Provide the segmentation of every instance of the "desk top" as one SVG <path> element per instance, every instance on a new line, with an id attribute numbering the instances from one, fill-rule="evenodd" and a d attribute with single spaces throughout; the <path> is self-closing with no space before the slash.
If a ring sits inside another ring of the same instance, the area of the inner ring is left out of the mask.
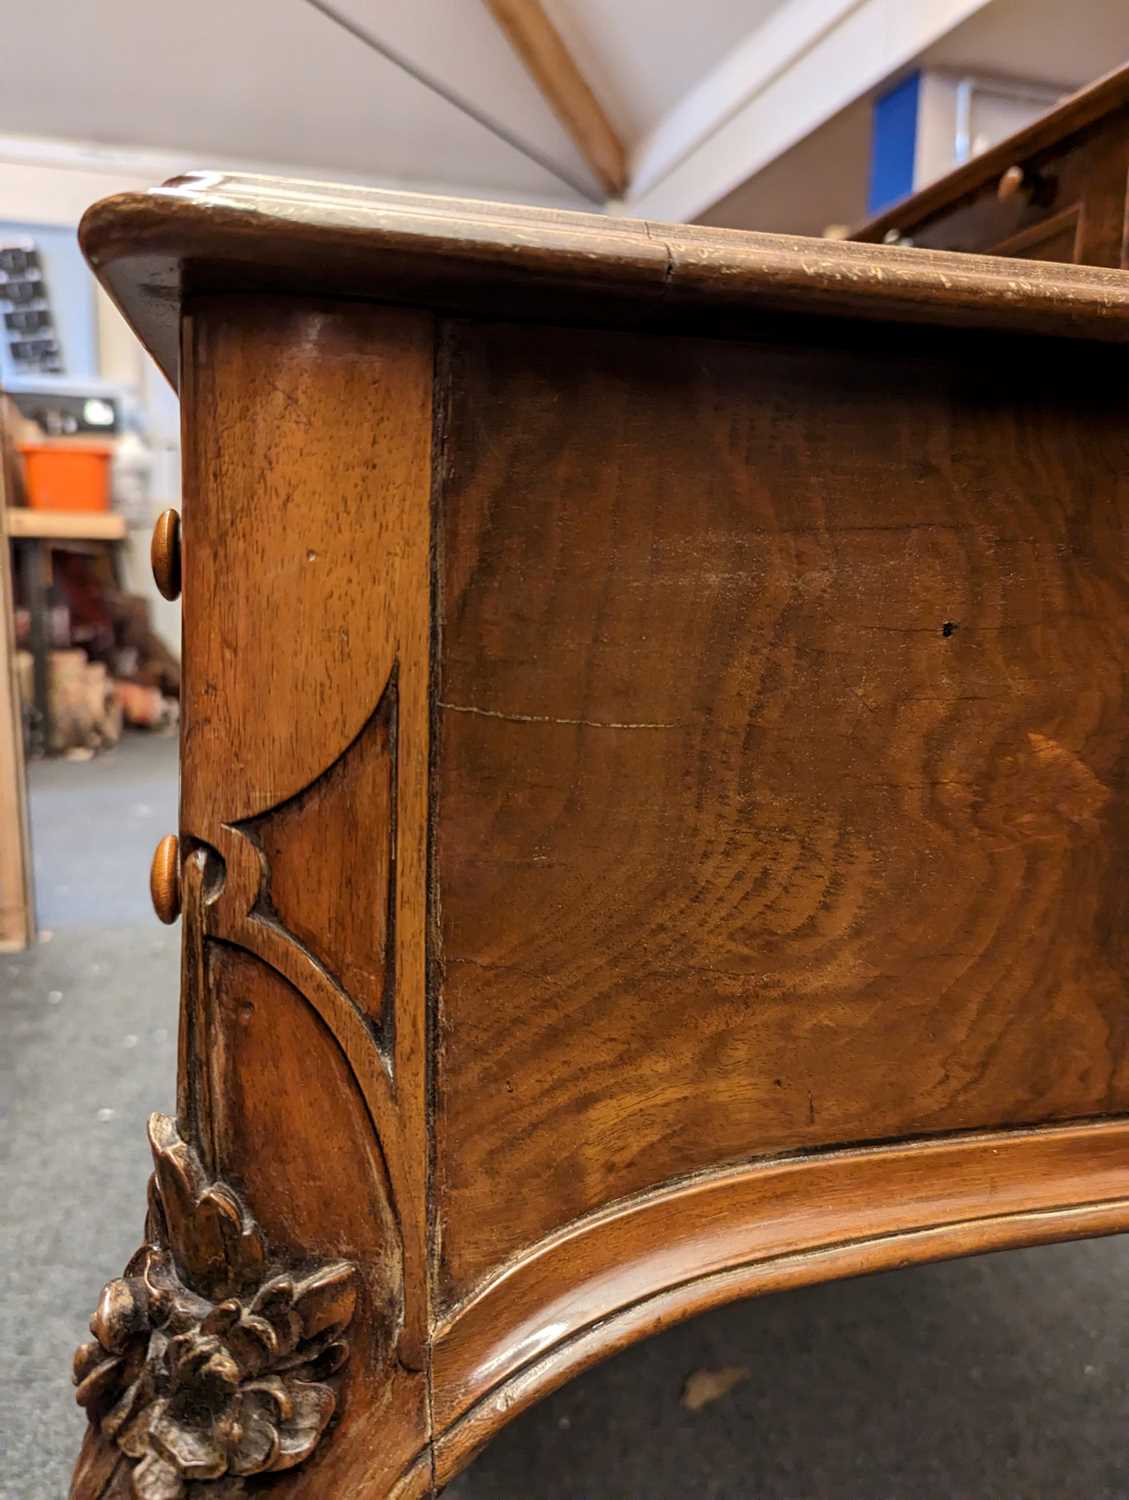
<path id="1" fill-rule="evenodd" d="M 1129 276 L 1116 271 L 700 227 L 264 177 L 201 172 L 175 178 L 159 189 L 105 199 L 88 210 L 79 232 L 89 262 L 145 344 L 175 384 L 181 301 L 193 292 L 291 292 L 428 306 L 457 314 L 749 334 L 785 316 L 846 318 L 1112 340 L 1129 339 Z"/>

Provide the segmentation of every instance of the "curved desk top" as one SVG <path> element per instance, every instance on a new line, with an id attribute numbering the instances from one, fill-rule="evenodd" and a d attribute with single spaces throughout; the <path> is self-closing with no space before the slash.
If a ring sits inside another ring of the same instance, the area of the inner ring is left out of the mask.
<path id="1" fill-rule="evenodd" d="M 112 297 L 170 379 L 176 380 L 179 311 L 182 297 L 193 291 L 288 291 L 430 306 L 450 312 L 545 318 L 555 322 L 610 323 L 750 334 L 783 315 L 821 316 L 1110 340 L 1129 339 L 1129 278 L 1116 271 L 681 225 L 257 176 L 201 172 L 178 177 L 156 190 L 108 198 L 89 209 L 79 230 L 83 249 Z"/>

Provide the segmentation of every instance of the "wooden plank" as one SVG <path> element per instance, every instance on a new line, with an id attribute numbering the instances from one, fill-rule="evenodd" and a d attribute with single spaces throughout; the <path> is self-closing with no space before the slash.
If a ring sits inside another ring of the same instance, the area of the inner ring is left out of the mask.
<path id="1" fill-rule="evenodd" d="M 16 680 L 13 605 L 10 566 L 10 554 L 5 531 L 4 464 L 0 461 L 0 952 L 25 948 L 35 936 L 34 900 L 19 697 Z M 0 413 L 0 448 L 4 443 L 2 413 Z"/>
<path id="2" fill-rule="evenodd" d="M 485 0 L 488 8 L 537 84 L 548 103 L 571 136 L 609 196 L 621 197 L 627 185 L 627 156 L 625 147 L 539 0 Z"/>
<path id="3" fill-rule="evenodd" d="M 10 537 L 58 540 L 110 541 L 124 540 L 127 533 L 125 517 L 113 512 L 72 512 L 10 507 L 7 511 L 7 527 Z"/>

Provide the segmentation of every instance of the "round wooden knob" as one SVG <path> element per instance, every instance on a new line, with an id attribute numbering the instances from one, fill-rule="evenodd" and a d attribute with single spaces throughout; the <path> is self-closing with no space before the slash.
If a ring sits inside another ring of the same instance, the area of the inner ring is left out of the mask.
<path id="1" fill-rule="evenodd" d="M 169 508 L 162 512 L 155 525 L 151 543 L 151 562 L 154 578 L 161 594 L 170 601 L 177 599 L 181 590 L 180 517 L 175 509 Z"/>
<path id="2" fill-rule="evenodd" d="M 178 838 L 170 833 L 160 840 L 153 857 L 150 874 L 150 893 L 156 915 L 164 924 L 171 924 L 179 917 L 181 907 Z"/>
<path id="3" fill-rule="evenodd" d="M 997 186 L 997 197 L 1000 202 L 1006 202 L 1014 198 L 1025 185 L 1025 174 L 1023 168 L 1016 163 L 1007 168 L 1001 176 Z"/>

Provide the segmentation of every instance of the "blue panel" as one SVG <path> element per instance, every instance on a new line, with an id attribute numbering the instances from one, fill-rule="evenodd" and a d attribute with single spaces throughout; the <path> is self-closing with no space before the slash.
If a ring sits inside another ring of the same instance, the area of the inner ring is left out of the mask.
<path id="1" fill-rule="evenodd" d="M 873 108 L 871 156 L 868 197 L 868 212 L 873 215 L 910 194 L 914 185 L 914 167 L 921 74 L 915 72 L 875 100 Z"/>

